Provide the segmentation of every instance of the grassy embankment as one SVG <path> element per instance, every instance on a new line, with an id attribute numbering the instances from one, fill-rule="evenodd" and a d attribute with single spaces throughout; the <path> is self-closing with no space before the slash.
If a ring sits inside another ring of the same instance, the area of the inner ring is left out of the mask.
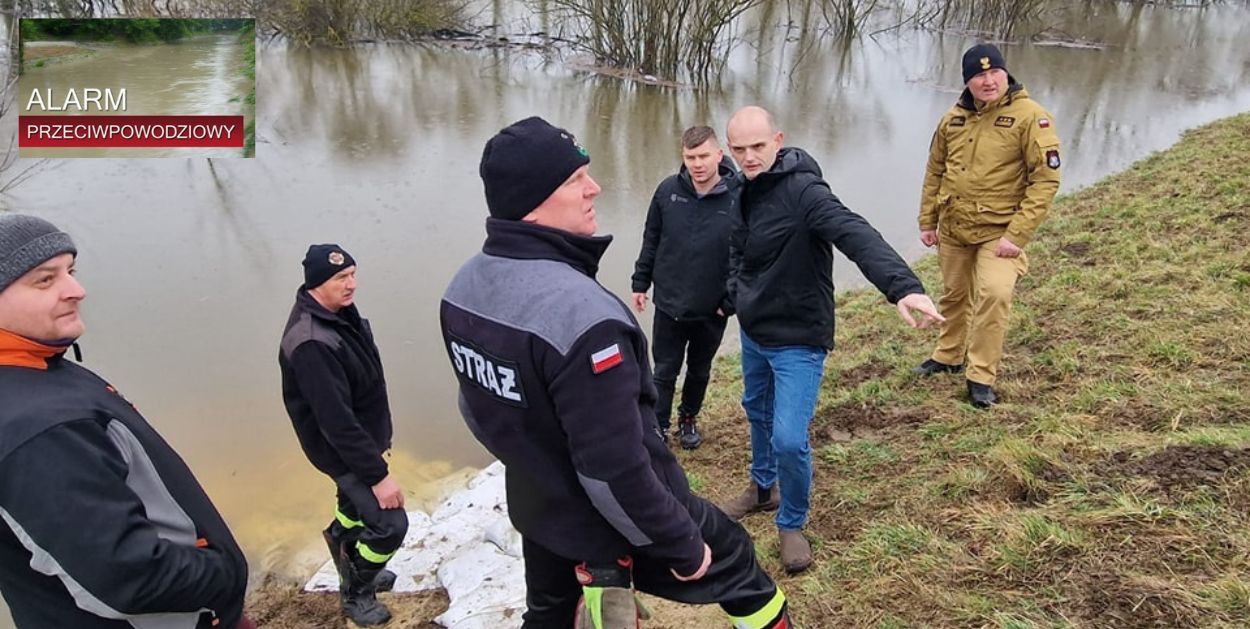
<path id="1" fill-rule="evenodd" d="M 1250 244 L 1250 113 L 1188 132 L 1180 143 L 1059 202 L 1029 250 L 1031 271 L 1019 284 L 999 387 L 1004 404 L 986 413 L 964 403 L 962 375 L 916 381 L 907 372 L 931 350 L 933 334 L 906 329 L 874 290 L 840 295 L 838 333 L 812 431 L 816 481 L 810 529 L 818 560 L 809 573 L 784 580 L 801 626 L 1134 627 L 1250 627 Z M 737 357 L 719 363 L 705 424 L 716 440 L 684 459 L 688 470 L 713 498 L 728 498 L 744 484 L 748 453 Z M 748 520 L 766 567 L 777 570 L 775 533 L 767 517 Z M 941 291 L 935 258 L 916 265 L 931 293 Z"/>
<path id="2" fill-rule="evenodd" d="M 249 93 L 243 99 L 249 119 L 245 126 L 245 142 L 243 150 L 243 157 L 255 157 L 255 117 L 256 95 L 256 30 L 254 21 L 248 21 L 240 32 L 238 40 L 243 47 L 243 64 L 240 70 L 247 79 L 250 87 Z"/>
<path id="3" fill-rule="evenodd" d="M 908 330 L 875 291 L 857 291 L 839 295 L 837 348 L 828 359 L 826 380 L 812 428 L 816 486 L 809 529 L 818 562 L 805 574 L 781 579 L 801 627 L 1250 627 L 1250 245 L 1250 113 L 1188 132 L 1179 144 L 1060 201 L 1029 250 L 1031 273 L 1020 281 L 999 389 L 1005 403 L 986 413 L 964 403 L 962 376 L 914 380 L 907 371 L 928 355 L 933 332 Z M 718 360 L 704 418 L 705 446 L 681 457 L 697 490 L 716 501 L 735 495 L 745 484 L 749 453 L 737 357 Z M 292 612 L 303 627 L 338 626 L 332 598 L 288 593 L 252 607 L 261 622 Z M 651 627 L 721 627 L 716 611 L 663 605 Z M 765 568 L 780 574 L 775 531 L 767 515 L 747 519 Z M 420 627 L 441 609 L 437 595 L 390 600 L 404 607 L 397 626 Z M 935 260 L 930 256 L 916 266 L 932 293 L 941 290 Z M 313 606 L 324 620 L 311 625 Z"/>

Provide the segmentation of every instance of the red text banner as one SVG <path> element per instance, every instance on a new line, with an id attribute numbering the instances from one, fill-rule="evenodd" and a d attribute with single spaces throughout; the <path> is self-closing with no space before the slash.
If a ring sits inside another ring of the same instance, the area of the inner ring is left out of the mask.
<path id="1" fill-rule="evenodd" d="M 36 115 L 19 115 L 19 148 L 77 148 L 98 147 L 115 148 L 244 147 L 244 116 L 179 116 L 69 115 L 56 116 Z"/>

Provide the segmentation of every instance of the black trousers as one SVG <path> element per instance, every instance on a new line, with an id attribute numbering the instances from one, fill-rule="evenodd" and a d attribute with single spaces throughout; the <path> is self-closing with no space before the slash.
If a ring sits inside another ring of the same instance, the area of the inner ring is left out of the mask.
<path id="1" fill-rule="evenodd" d="M 662 431 L 667 432 L 671 425 L 672 404 L 678 376 L 685 356 L 687 369 L 678 412 L 680 416 L 695 416 L 701 411 L 709 379 L 711 364 L 719 347 L 726 327 L 727 319 L 719 316 L 695 320 L 677 320 L 657 308 L 654 316 L 652 338 L 652 351 L 654 367 L 654 382 L 658 392 L 656 408 L 657 420 Z"/>
<path id="2" fill-rule="evenodd" d="M 683 582 L 674 578 L 667 565 L 639 553 L 634 555 L 633 580 L 636 589 L 662 598 L 692 604 L 718 603 L 731 616 L 745 617 L 755 613 L 770 603 L 777 594 L 776 585 L 757 563 L 753 542 L 744 528 L 704 499 L 693 495 L 686 506 L 712 552 L 713 561 L 705 576 L 697 581 Z M 582 589 L 575 576 L 575 567 L 580 561 L 564 557 L 524 538 L 523 547 L 527 593 L 527 610 L 523 616 L 523 629 L 570 629 Z"/>
<path id="3" fill-rule="evenodd" d="M 336 540 L 350 542 L 349 549 L 352 559 L 365 568 L 375 568 L 383 566 L 401 545 L 408 528 L 408 518 L 405 509 L 381 509 L 371 488 L 352 473 L 334 479 L 337 489 L 337 508 L 335 521 L 329 527 Z"/>

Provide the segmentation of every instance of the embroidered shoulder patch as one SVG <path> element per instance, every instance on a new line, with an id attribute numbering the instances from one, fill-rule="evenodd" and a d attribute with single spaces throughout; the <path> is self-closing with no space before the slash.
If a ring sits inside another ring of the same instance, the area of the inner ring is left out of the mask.
<path id="1" fill-rule="evenodd" d="M 1046 152 L 1046 164 L 1052 169 L 1058 169 L 1061 164 L 1059 152 L 1057 149 L 1053 149 Z"/>
<path id="2" fill-rule="evenodd" d="M 956 127 L 961 127 L 965 125 L 966 121 L 966 116 L 956 116 L 952 117 L 947 126 Z"/>
<path id="3" fill-rule="evenodd" d="M 459 376 L 498 401 L 516 407 L 527 408 L 526 397 L 519 377 L 520 369 L 517 363 L 490 354 L 468 341 L 448 334 L 448 350 L 455 369 Z"/>
<path id="4" fill-rule="evenodd" d="M 591 355 L 591 360 L 593 373 L 597 375 L 619 365 L 624 361 L 618 344 L 613 344 Z"/>
<path id="5" fill-rule="evenodd" d="M 1041 128 L 1050 128 L 1051 124 L 1048 118 L 1040 118 L 1038 121 L 1038 126 Z"/>

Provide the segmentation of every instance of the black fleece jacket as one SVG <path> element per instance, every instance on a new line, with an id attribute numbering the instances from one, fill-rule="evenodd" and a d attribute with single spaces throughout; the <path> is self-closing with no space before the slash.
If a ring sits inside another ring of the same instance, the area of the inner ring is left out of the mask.
<path id="1" fill-rule="evenodd" d="M 351 473 L 371 487 L 387 476 L 388 468 L 382 454 L 391 447 L 392 424 L 382 363 L 368 321 L 362 318 L 354 304 L 334 313 L 329 312 L 301 287 L 298 292 L 285 329 L 279 353 L 284 403 L 301 445 L 312 464 L 333 479 Z"/>
<path id="2" fill-rule="evenodd" d="M 744 183 L 740 222 L 732 238 L 729 293 L 735 304 L 741 327 L 755 342 L 765 346 L 808 345 L 832 349 L 834 336 L 834 287 L 832 279 L 833 246 L 858 266 L 868 280 L 893 303 L 911 293 L 924 293 L 923 285 L 902 259 L 866 220 L 843 205 L 830 189 L 814 159 L 800 148 L 782 147 L 771 169 Z"/>
<path id="3" fill-rule="evenodd" d="M 714 318 L 719 308 L 727 316 L 734 312 L 725 289 L 729 268 L 729 241 L 739 203 L 741 183 L 730 160 L 726 157 L 719 166 L 720 183 L 705 196 L 699 197 L 685 165 L 658 185 L 652 198 L 647 215 L 641 250 L 636 262 L 632 282 L 632 292 L 645 293 L 654 284 L 653 302 L 657 308 L 678 321 Z"/>
<path id="4" fill-rule="evenodd" d="M 582 237 L 539 226 L 491 218 L 487 222 L 487 239 L 482 252 L 468 261 L 455 276 L 442 299 L 440 316 L 450 364 L 460 384 L 460 410 L 475 437 L 505 464 L 509 516 L 522 536 L 567 559 L 608 563 L 625 554 L 643 553 L 688 575 L 701 565 L 703 539 L 685 504 L 691 497 L 684 473 L 659 434 L 654 411 L 656 397 L 644 335 L 626 305 L 593 279 L 611 237 Z"/>

